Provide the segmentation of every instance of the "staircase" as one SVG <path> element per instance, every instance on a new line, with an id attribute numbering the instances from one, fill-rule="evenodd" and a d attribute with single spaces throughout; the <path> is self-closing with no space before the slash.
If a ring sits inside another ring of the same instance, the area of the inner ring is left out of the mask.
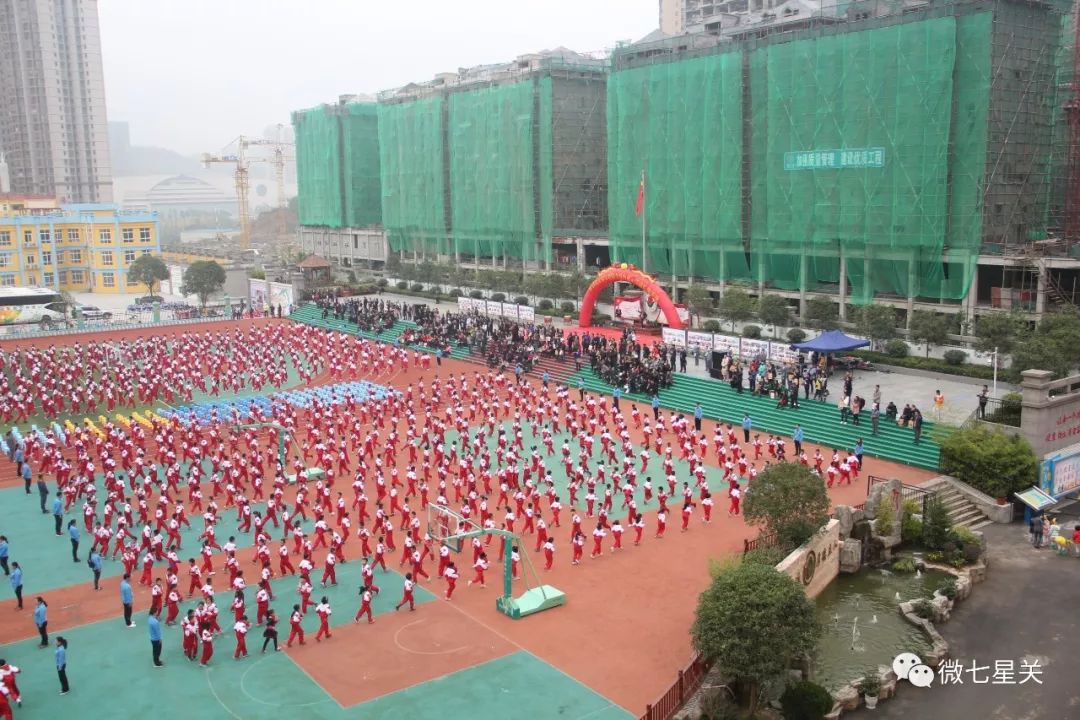
<path id="1" fill-rule="evenodd" d="M 936 497 L 942 501 L 948 512 L 951 521 L 954 527 L 962 526 L 973 530 L 977 530 L 992 523 L 966 496 L 950 485 L 939 485 L 934 492 Z"/>

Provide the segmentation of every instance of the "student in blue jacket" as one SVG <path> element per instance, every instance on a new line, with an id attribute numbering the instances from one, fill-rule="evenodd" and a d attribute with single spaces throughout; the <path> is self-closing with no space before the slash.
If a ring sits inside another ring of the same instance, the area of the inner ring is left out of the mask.
<path id="1" fill-rule="evenodd" d="M 47 602 L 39 595 L 36 599 L 37 604 L 35 608 L 33 618 L 40 634 L 41 640 L 38 648 L 43 648 L 47 647 L 49 643 L 47 629 Z"/>
<path id="2" fill-rule="evenodd" d="M 70 690 L 66 673 L 67 657 L 66 651 L 68 643 L 64 637 L 58 636 L 56 639 L 55 662 L 61 687 L 60 695 L 66 695 Z"/>

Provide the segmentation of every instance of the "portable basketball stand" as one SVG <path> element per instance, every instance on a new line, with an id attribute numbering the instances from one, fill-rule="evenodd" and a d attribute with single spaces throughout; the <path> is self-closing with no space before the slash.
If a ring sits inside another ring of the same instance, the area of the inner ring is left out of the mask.
<path id="1" fill-rule="evenodd" d="M 285 447 L 286 434 L 292 435 L 291 431 L 277 423 L 260 422 L 238 425 L 237 430 L 269 428 L 276 431 L 278 444 L 278 461 L 283 469 L 287 467 L 287 453 Z M 325 479 L 325 471 L 318 467 L 311 467 L 302 471 L 303 481 L 315 481 Z M 286 482 L 295 485 L 298 479 L 296 474 L 285 474 Z"/>
<path id="2" fill-rule="evenodd" d="M 517 542 L 519 547 L 523 547 L 520 536 L 502 529 L 484 529 L 450 509 L 434 505 L 428 505 L 428 533 L 433 539 L 451 546 L 460 554 L 465 540 L 490 535 L 498 536 L 503 545 L 503 586 L 502 595 L 496 599 L 496 609 L 514 620 L 566 604 L 566 593 L 552 586 L 540 583 L 527 553 L 521 552 L 523 578 L 530 572 L 537 583 L 518 597 L 513 597 L 513 583 L 511 554 L 513 545 Z M 452 529 L 449 520 L 457 521 Z"/>

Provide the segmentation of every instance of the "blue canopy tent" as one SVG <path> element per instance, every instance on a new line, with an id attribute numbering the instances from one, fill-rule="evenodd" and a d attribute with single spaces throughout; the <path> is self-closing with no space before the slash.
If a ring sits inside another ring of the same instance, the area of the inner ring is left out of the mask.
<path id="1" fill-rule="evenodd" d="M 849 336 L 838 330 L 830 330 L 809 341 L 791 345 L 791 349 L 811 351 L 822 353 L 831 353 L 848 351 L 871 345 L 869 341 Z"/>

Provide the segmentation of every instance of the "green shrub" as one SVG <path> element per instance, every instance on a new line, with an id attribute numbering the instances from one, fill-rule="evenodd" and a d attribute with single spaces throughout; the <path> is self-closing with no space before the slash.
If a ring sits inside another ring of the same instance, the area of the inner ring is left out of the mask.
<path id="1" fill-rule="evenodd" d="M 926 503 L 926 511 L 923 521 L 923 545 L 930 550 L 945 550 L 951 535 L 952 527 L 947 508 L 938 496 L 932 496 Z"/>
<path id="2" fill-rule="evenodd" d="M 710 319 L 705 321 L 702 325 L 702 329 L 706 332 L 719 332 L 721 328 L 720 322 L 714 319 Z"/>
<path id="3" fill-rule="evenodd" d="M 543 299 L 538 302 L 537 309 L 544 311 L 550 311 L 554 306 L 552 301 L 548 299 Z"/>
<path id="4" fill-rule="evenodd" d="M 969 565 L 978 562 L 982 555 L 982 547 L 977 543 L 973 544 L 965 544 L 961 552 L 963 557 L 963 565 Z"/>
<path id="5" fill-rule="evenodd" d="M 901 514 L 901 539 L 903 543 L 917 543 L 922 541 L 923 526 L 921 518 L 921 504 L 914 500 L 909 499 L 904 501 Z"/>
<path id="6" fill-rule="evenodd" d="M 927 561 L 937 564 L 942 564 L 945 560 L 945 554 L 940 551 L 932 551 L 927 553 L 926 557 Z"/>
<path id="7" fill-rule="evenodd" d="M 959 526 L 952 529 L 952 538 L 958 545 L 965 546 L 970 544 L 979 545 L 979 539 L 969 527 Z"/>
<path id="8" fill-rule="evenodd" d="M 885 345 L 885 355 L 890 358 L 904 358 L 908 356 L 910 351 L 908 344 L 902 340 L 898 339 L 891 339 Z"/>
<path id="9" fill-rule="evenodd" d="M 1022 394 L 1015 392 L 1010 392 L 1002 397 L 1000 405 L 996 407 L 988 413 L 985 419 L 989 422 L 1016 427 L 1020 426 L 1022 411 Z"/>
<path id="10" fill-rule="evenodd" d="M 875 363 L 891 364 L 901 367 L 939 372 L 946 374 L 962 376 L 985 380 L 991 380 L 993 376 L 993 368 L 987 365 L 966 363 L 959 366 L 951 366 L 942 359 L 919 357 L 893 356 L 889 354 L 887 348 L 885 353 L 860 350 L 854 351 L 850 355 Z"/>
<path id="11" fill-rule="evenodd" d="M 389 286 L 389 281 L 385 278 L 379 278 L 376 284 L 380 289 L 384 289 Z"/>
<path id="12" fill-rule="evenodd" d="M 575 303 L 571 301 L 563 301 L 560 305 L 560 311 L 566 314 L 572 314 L 576 312 Z"/>
<path id="13" fill-rule="evenodd" d="M 474 289 L 474 290 L 469 291 L 469 297 L 473 299 L 480 299 L 484 297 L 482 291 Z"/>
<path id="14" fill-rule="evenodd" d="M 414 292 L 422 292 L 425 290 L 425 286 L 421 283 L 413 283 L 410 289 Z"/>
<path id="15" fill-rule="evenodd" d="M 815 683 L 806 681 L 801 681 L 789 685 L 780 698 L 783 716 L 787 720 L 821 720 L 832 709 L 834 702 L 830 693 L 823 687 Z"/>
<path id="16" fill-rule="evenodd" d="M 761 337 L 761 326 L 751 324 L 744 326 L 741 336 L 752 339 L 756 339 Z"/>
<path id="17" fill-rule="evenodd" d="M 983 424 L 978 424 L 953 431 L 940 444 L 939 468 L 942 473 L 953 476 L 992 497 L 1006 497 L 1011 493 L 1020 491 L 1038 482 L 1039 461 L 1028 441 L 1017 432 Z"/>
<path id="18" fill-rule="evenodd" d="M 527 296 L 516 296 L 514 299 L 514 303 L 518 305 L 529 305 L 530 302 Z"/>
<path id="19" fill-rule="evenodd" d="M 939 593 L 950 600 L 955 600 L 958 594 L 957 588 L 955 580 L 950 580 L 943 585 L 938 590 Z"/>
<path id="20" fill-rule="evenodd" d="M 807 338 L 807 333 L 803 330 L 799 328 L 791 328 L 787 333 L 787 338 L 790 343 L 794 344 L 803 342 Z"/>
<path id="21" fill-rule="evenodd" d="M 931 619 L 934 614 L 932 605 L 930 601 L 924 598 L 916 601 L 913 605 L 913 612 L 919 617 L 923 619 Z"/>
<path id="22" fill-rule="evenodd" d="M 395 283 L 396 288 L 400 290 L 404 290 L 408 289 L 408 281 L 400 280 Z"/>
<path id="23" fill-rule="evenodd" d="M 946 562 L 951 566 L 955 568 L 961 568 L 968 564 L 967 556 L 963 548 L 957 548 L 947 553 L 947 557 Z M 974 557 L 977 559 L 978 555 Z"/>
<path id="24" fill-rule="evenodd" d="M 891 501 L 884 493 L 880 497 L 876 513 L 875 528 L 875 534 L 884 537 L 888 537 L 892 535 L 894 531 L 895 517 Z"/>
<path id="25" fill-rule="evenodd" d="M 913 573 L 917 569 L 913 558 L 907 557 L 902 557 L 894 561 L 891 566 L 891 570 L 894 572 L 907 573 Z"/>
<path id="26" fill-rule="evenodd" d="M 959 366 L 964 363 L 968 354 L 964 351 L 955 349 L 951 349 L 944 352 L 943 358 L 946 363 L 952 366 Z"/>
<path id="27" fill-rule="evenodd" d="M 785 550 L 779 547 L 767 547 L 752 550 L 746 553 L 742 557 L 742 561 L 756 564 L 767 565 L 773 568 L 782 561 L 788 554 Z"/>
<path id="28" fill-rule="evenodd" d="M 463 292 L 460 288 L 453 288 L 449 293 L 449 297 L 453 298 L 457 298 L 462 296 Z"/>

